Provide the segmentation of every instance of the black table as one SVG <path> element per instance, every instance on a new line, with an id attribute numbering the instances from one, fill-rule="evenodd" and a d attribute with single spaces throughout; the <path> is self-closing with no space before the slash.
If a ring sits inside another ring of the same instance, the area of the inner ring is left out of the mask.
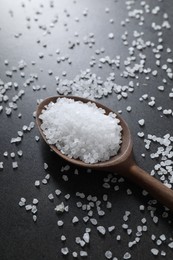
<path id="1" fill-rule="evenodd" d="M 138 165 L 171 187 L 172 163 L 172 139 L 170 145 L 168 168 L 164 164 L 164 157 L 152 158 L 152 153 L 156 153 L 158 147 L 164 147 L 155 136 L 165 140 L 165 134 L 173 136 L 172 97 L 173 93 L 172 76 L 172 42 L 173 8 L 172 1 L 112 1 L 71 0 L 57 1 L 20 1 L 0 0 L 0 144 L 0 181 L 1 189 L 0 214 L 0 260 L 8 260 L 75 259 L 76 254 L 81 259 L 172 259 L 172 213 L 140 188 L 119 176 L 105 172 L 92 172 L 69 165 L 50 150 L 39 135 L 35 122 L 34 112 L 39 102 L 46 97 L 60 94 L 78 94 L 77 90 L 67 93 L 62 85 L 70 89 L 70 79 L 79 82 L 86 69 L 96 85 L 96 90 L 109 85 L 111 93 L 99 99 L 101 103 L 122 114 L 130 127 L 134 143 L 134 155 Z M 57 205 L 61 205 L 65 211 L 61 213 L 54 210 Z M 81 93 L 94 97 L 96 93 L 92 94 L 86 88 Z M 145 120 L 144 126 L 140 126 L 138 122 L 141 118 Z M 162 167 L 159 175 L 156 167 Z M 151 141 L 149 150 L 145 145 Z M 90 238 L 88 243 L 88 233 Z"/>

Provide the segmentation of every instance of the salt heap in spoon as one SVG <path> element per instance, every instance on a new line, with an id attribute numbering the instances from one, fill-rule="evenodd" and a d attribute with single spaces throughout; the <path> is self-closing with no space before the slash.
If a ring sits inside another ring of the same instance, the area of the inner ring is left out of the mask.
<path id="1" fill-rule="evenodd" d="M 117 154 L 121 144 L 121 134 L 122 128 L 119 123 L 119 119 L 117 119 L 116 114 L 112 112 L 107 115 L 105 110 L 97 107 L 94 103 L 90 102 L 86 103 L 69 98 L 58 98 L 55 103 L 52 102 L 47 105 L 45 109 L 42 110 L 42 114 L 38 117 L 42 120 L 41 128 L 47 140 L 48 144 L 54 145 L 64 154 L 71 158 L 83 160 L 86 163 L 96 163 L 100 161 L 104 161 L 109 160 L 111 156 L 115 156 Z"/>

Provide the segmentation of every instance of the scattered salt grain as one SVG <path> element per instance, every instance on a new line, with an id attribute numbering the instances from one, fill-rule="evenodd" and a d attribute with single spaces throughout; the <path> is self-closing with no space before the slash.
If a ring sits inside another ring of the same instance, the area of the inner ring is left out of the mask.
<path id="1" fill-rule="evenodd" d="M 40 138 L 39 136 L 35 136 L 36 143 L 37 142 L 41 139 Z"/>
<path id="2" fill-rule="evenodd" d="M 113 39 L 114 38 L 114 34 L 113 33 L 109 33 L 108 36 L 109 39 Z"/>
<path id="3" fill-rule="evenodd" d="M 15 162 L 12 162 L 12 167 L 13 169 L 17 169 L 18 168 L 18 164 L 15 160 Z"/>
<path id="4" fill-rule="evenodd" d="M 57 223 L 58 226 L 61 227 L 65 224 L 64 223 L 62 220 L 58 220 Z"/>
<path id="5" fill-rule="evenodd" d="M 79 221 L 78 217 L 74 216 L 72 220 L 72 223 L 75 224 L 79 222 Z"/>
<path id="6" fill-rule="evenodd" d="M 145 120 L 144 119 L 140 119 L 138 122 L 140 126 L 143 126 L 145 124 Z"/>
<path id="7" fill-rule="evenodd" d="M 127 106 L 126 110 L 128 111 L 126 112 L 131 112 L 132 109 L 131 106 Z"/>
<path id="8" fill-rule="evenodd" d="M 61 241 L 66 241 L 66 236 L 62 235 L 61 237 Z"/>
<path id="9" fill-rule="evenodd" d="M 55 200 L 54 199 L 54 197 L 52 193 L 48 195 L 48 199 L 51 201 Z"/>
<path id="10" fill-rule="evenodd" d="M 130 259 L 131 258 L 131 254 L 128 252 L 126 252 L 123 257 L 123 259 Z"/>
<path id="11" fill-rule="evenodd" d="M 90 221 L 93 225 L 97 225 L 97 220 L 95 218 L 91 218 Z"/>
<path id="12" fill-rule="evenodd" d="M 144 137 L 145 133 L 144 135 L 144 132 L 138 132 L 137 134 L 140 138 Z"/>
<path id="13" fill-rule="evenodd" d="M 32 205 L 30 204 L 29 204 L 25 206 L 26 211 L 30 211 L 32 209 Z"/>
<path id="14" fill-rule="evenodd" d="M 80 256 L 83 257 L 89 256 L 87 255 L 89 254 L 85 251 L 81 250 L 80 252 Z"/>
<path id="15" fill-rule="evenodd" d="M 86 243 L 89 243 L 90 239 L 90 236 L 88 232 L 86 232 L 85 234 L 84 232 L 83 239 Z"/>
<path id="16" fill-rule="evenodd" d="M 106 233 L 106 229 L 102 226 L 98 226 L 97 228 L 98 232 L 102 234 L 103 235 L 107 234 Z"/>
<path id="17" fill-rule="evenodd" d="M 42 181 L 42 182 L 45 186 L 48 182 L 47 179 L 44 178 Z"/>
<path id="18" fill-rule="evenodd" d="M 65 181 L 68 181 L 69 180 L 67 175 L 63 174 L 65 175 L 62 175 L 62 179 Z"/>
<path id="19" fill-rule="evenodd" d="M 3 162 L 0 162 L 0 170 L 4 169 L 3 168 Z"/>
<path id="20" fill-rule="evenodd" d="M 65 210 L 65 206 L 63 202 L 55 207 L 55 211 L 58 213 L 63 213 Z"/>
<path id="21" fill-rule="evenodd" d="M 113 253 L 109 250 L 105 252 L 105 257 L 108 259 L 112 259 L 113 254 L 111 254 Z"/>
<path id="22" fill-rule="evenodd" d="M 67 255 L 69 253 L 69 249 L 66 247 L 62 248 L 61 247 L 61 252 L 63 255 Z"/>
<path id="23" fill-rule="evenodd" d="M 36 180 L 34 185 L 36 186 L 34 187 L 39 187 L 40 185 L 40 181 L 38 180 Z"/>
<path id="24" fill-rule="evenodd" d="M 58 189 L 57 190 L 56 188 L 55 193 L 58 197 L 61 193 L 62 192 Z"/>
<path id="25" fill-rule="evenodd" d="M 170 242 L 168 245 L 169 248 L 173 249 L 173 242 Z"/>
<path id="26" fill-rule="evenodd" d="M 42 121 L 41 127 L 46 137 L 49 144 L 55 144 L 62 153 L 67 155 L 71 158 L 78 158 L 82 160 L 86 163 L 95 163 L 99 161 L 104 161 L 108 160 L 111 156 L 116 155 L 120 147 L 121 141 L 121 132 L 122 128 L 119 124 L 119 121 L 114 113 L 110 113 L 109 115 L 105 115 L 105 111 L 99 108 L 93 103 L 83 103 L 79 101 L 74 101 L 73 99 L 63 98 L 59 98 L 56 103 L 50 103 L 42 112 L 40 118 Z M 61 114 L 66 114 L 66 117 L 62 117 Z M 98 124 L 99 126 L 99 132 L 98 129 Z"/>
<path id="27" fill-rule="evenodd" d="M 23 154 L 23 151 L 21 150 L 20 149 L 17 153 L 20 158 Z"/>
<path id="28" fill-rule="evenodd" d="M 108 226 L 108 231 L 111 232 L 114 230 L 115 230 L 115 226 L 110 226 L 109 228 Z"/>
<path id="29" fill-rule="evenodd" d="M 8 152 L 6 151 L 3 153 L 4 157 L 8 157 Z"/>
<path id="30" fill-rule="evenodd" d="M 34 198 L 33 200 L 33 204 L 36 204 L 34 205 L 38 204 L 38 199 Z"/>
<path id="31" fill-rule="evenodd" d="M 37 215 L 33 215 L 33 221 L 36 222 L 37 220 Z"/>
<path id="32" fill-rule="evenodd" d="M 14 158 L 15 157 L 15 153 L 13 152 L 11 152 L 10 155 L 11 158 Z"/>
<path id="33" fill-rule="evenodd" d="M 155 248 L 154 248 L 152 248 L 151 251 L 152 254 L 156 256 L 157 254 L 158 256 L 159 250 Z"/>
<path id="34" fill-rule="evenodd" d="M 77 252 L 73 252 L 72 255 L 74 258 L 77 258 L 78 256 Z"/>
<path id="35" fill-rule="evenodd" d="M 48 168 L 48 164 L 44 162 L 44 169 L 47 170 Z"/>

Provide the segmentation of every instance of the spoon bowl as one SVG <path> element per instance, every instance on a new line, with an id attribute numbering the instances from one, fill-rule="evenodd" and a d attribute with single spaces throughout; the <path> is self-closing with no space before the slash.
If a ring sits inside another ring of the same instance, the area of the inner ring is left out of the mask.
<path id="1" fill-rule="evenodd" d="M 113 111 L 107 107 L 95 101 L 75 96 L 53 96 L 55 97 L 50 97 L 44 100 L 38 105 L 36 113 L 36 122 L 41 135 L 45 141 L 50 147 L 53 151 L 65 160 L 69 162 L 78 166 L 100 171 L 106 171 L 115 172 L 119 173 L 130 180 L 149 192 L 152 196 L 164 205 L 173 211 L 173 191 L 139 167 L 137 166 L 133 157 L 133 149 L 132 140 L 129 127 L 122 117 L 116 113 L 117 117 L 120 121 L 120 124 L 122 128 L 122 141 L 120 149 L 116 156 L 112 156 L 109 160 L 92 164 L 86 163 L 78 159 L 71 158 L 64 154 L 53 145 L 48 144 L 47 140 L 41 128 L 42 121 L 39 117 L 42 112 L 47 106 L 51 102 L 55 103 L 58 98 L 68 98 L 73 99 L 76 101 L 80 101 L 84 103 L 91 102 L 95 103 L 98 108 L 103 108 L 106 112 L 108 114 Z"/>

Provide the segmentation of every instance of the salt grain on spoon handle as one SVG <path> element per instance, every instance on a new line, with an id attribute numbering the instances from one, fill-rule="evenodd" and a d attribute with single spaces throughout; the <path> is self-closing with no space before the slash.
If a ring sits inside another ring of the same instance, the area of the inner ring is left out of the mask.
<path id="1" fill-rule="evenodd" d="M 102 171 L 102 170 L 106 171 L 110 171 L 119 173 L 135 183 L 149 192 L 153 197 L 159 201 L 164 205 L 173 211 L 173 191 L 164 185 L 159 181 L 137 166 L 133 158 L 132 145 L 132 141 L 130 131 L 128 126 L 124 120 L 117 113 L 117 117 L 120 121 L 120 124 L 122 128 L 122 141 L 121 146 L 116 156 L 112 156 L 109 160 L 95 163 L 91 164 L 92 163 L 86 163 L 78 159 L 70 158 L 59 151 L 55 145 L 49 144 L 52 150 L 53 150 L 61 157 L 69 162 L 81 167 L 90 168 L 96 170 Z M 39 130 L 45 141 L 48 143 L 46 137 L 43 132 L 41 128 L 42 122 L 40 118 L 40 113 L 41 115 L 43 109 L 51 102 L 55 102 L 58 97 L 50 97 L 52 98 L 45 99 L 38 107 L 36 115 L 36 119 Z M 97 107 L 101 108 L 105 110 L 107 115 L 113 111 L 108 108 L 97 102 L 90 100 L 90 102 L 95 103 Z M 68 98 L 74 99 L 76 101 L 81 101 L 86 104 L 89 101 L 88 99 L 78 97 L 70 96 L 65 98 Z"/>

